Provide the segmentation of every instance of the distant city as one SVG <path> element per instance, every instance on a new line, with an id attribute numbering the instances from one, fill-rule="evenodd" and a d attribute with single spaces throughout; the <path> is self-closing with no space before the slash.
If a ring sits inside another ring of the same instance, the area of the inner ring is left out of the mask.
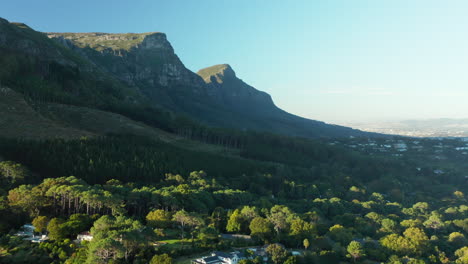
<path id="1" fill-rule="evenodd" d="M 456 119 L 442 118 L 440 119 L 410 120 L 390 122 L 360 123 L 349 123 L 341 124 L 348 126 L 364 131 L 406 136 L 415 137 L 468 137 L 468 119 Z"/>

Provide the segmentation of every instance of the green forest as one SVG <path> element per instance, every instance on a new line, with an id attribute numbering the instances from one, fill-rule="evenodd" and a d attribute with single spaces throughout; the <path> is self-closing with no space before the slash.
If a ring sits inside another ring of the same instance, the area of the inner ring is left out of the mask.
<path id="1" fill-rule="evenodd" d="M 39 141 L 8 139 L 0 140 L 3 160 L 0 164 L 1 185 L 0 262 L 6 263 L 182 263 L 187 258 L 204 255 L 216 250 L 242 249 L 248 255 L 248 247 L 268 245 L 269 263 L 467 263 L 468 251 L 466 236 L 468 231 L 468 208 L 462 179 L 451 177 L 441 180 L 429 175 L 425 178 L 409 169 L 415 161 L 410 159 L 391 159 L 384 156 L 370 157 L 338 147 L 332 148 L 307 140 L 255 133 L 249 135 L 253 143 L 241 149 L 239 156 L 220 155 L 183 149 L 151 139 L 128 135 L 109 135 L 105 137 L 64 141 L 60 139 Z M 37 235 L 47 234 L 49 240 L 37 244 L 24 240 L 15 233 L 26 223 L 33 223 Z M 75 242 L 77 235 L 88 231 L 93 237 L 92 241 Z M 221 234 L 249 235 L 249 239 L 226 239 Z M 261 259 L 252 256 L 239 263 L 263 263 Z M 291 255 L 291 250 L 297 250 L 301 255 Z"/>

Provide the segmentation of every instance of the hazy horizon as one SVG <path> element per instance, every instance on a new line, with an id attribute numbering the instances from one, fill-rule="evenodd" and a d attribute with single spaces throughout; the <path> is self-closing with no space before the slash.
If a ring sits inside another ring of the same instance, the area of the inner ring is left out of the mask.
<path id="1" fill-rule="evenodd" d="M 274 1 L 265 2 L 244 0 L 234 2 L 209 0 L 201 2 L 147 1 L 132 2 L 122 1 L 88 1 L 73 2 L 49 1 L 47 6 L 34 0 L 4 1 L 0 16 L 14 22 L 24 22 L 36 30 L 51 32 L 143 32 L 158 31 L 166 33 L 176 52 L 188 68 L 195 72 L 199 69 L 216 64 L 229 63 L 241 79 L 260 90 L 268 92 L 278 106 L 291 113 L 329 123 L 368 122 L 395 120 L 443 118 L 468 118 L 468 104 L 464 101 L 468 96 L 468 78 L 465 73 L 468 60 L 468 41 L 465 31 L 468 21 L 465 13 L 468 3 L 461 1 L 442 2 L 438 1 L 296 1 L 292 2 Z"/>

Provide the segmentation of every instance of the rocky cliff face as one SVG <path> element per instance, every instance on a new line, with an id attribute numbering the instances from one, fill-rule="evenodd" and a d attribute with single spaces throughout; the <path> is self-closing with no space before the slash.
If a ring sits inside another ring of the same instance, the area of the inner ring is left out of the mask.
<path id="1" fill-rule="evenodd" d="M 264 92 L 258 90 L 239 79 L 229 64 L 221 64 L 202 69 L 197 72 L 198 75 L 202 77 L 206 84 L 208 92 L 211 96 L 221 104 L 228 106 L 232 109 L 243 112 L 249 112 L 252 114 L 269 113 L 267 114 L 277 113 L 278 108 L 274 104 L 270 95 Z"/>
<path id="2" fill-rule="evenodd" d="M 199 105 L 207 105 L 205 84 L 200 77 L 186 68 L 176 54 L 164 33 L 153 32 L 138 34 L 134 33 L 120 34 L 96 33 L 47 33 L 48 37 L 62 43 L 94 64 L 101 70 L 110 74 L 135 90 L 144 94 L 153 104 L 178 112 L 182 112 L 189 115 L 200 115 Z M 192 102 L 187 98 L 193 98 Z"/>
<path id="3" fill-rule="evenodd" d="M 301 118 L 290 114 L 276 107 L 270 95 L 258 90 L 239 79 L 233 69 L 228 64 L 221 64 L 202 69 L 196 74 L 186 68 L 175 53 L 165 34 L 155 32 L 136 34 L 132 33 L 124 34 L 90 33 L 48 33 L 49 38 L 55 39 L 83 56 L 103 70 L 112 74 L 117 78 L 145 94 L 156 104 L 188 115 L 195 119 L 210 125 L 217 126 L 231 127 L 241 129 L 254 129 L 290 135 L 307 137 L 322 136 L 356 135 L 360 132 L 348 128 L 333 126 L 320 122 Z"/>
<path id="4" fill-rule="evenodd" d="M 155 87 L 165 87 L 181 85 L 188 85 L 198 88 L 204 85 L 197 76 L 186 68 L 174 52 L 164 33 L 157 33 L 127 34 L 87 33 L 47 33 L 48 36 L 71 48 L 90 60 L 103 69 L 113 74 L 118 78 L 130 85 L 141 86 L 151 89 Z"/>
<path id="5" fill-rule="evenodd" d="M 233 69 L 227 64 L 217 65 L 203 69 L 196 74 L 187 69 L 175 53 L 165 34 L 156 32 L 138 34 L 134 33 L 120 34 L 96 33 L 39 33 L 22 24 L 11 23 L 0 19 L 0 81 L 8 83 L 11 87 L 42 100 L 57 101 L 78 105 L 123 111 L 130 111 L 135 105 L 155 107 L 160 106 L 177 113 L 186 115 L 203 123 L 218 127 L 228 127 L 245 130 L 259 130 L 289 135 L 307 137 L 360 135 L 362 132 L 343 127 L 333 126 L 320 122 L 297 117 L 277 108 L 268 94 L 258 90 L 239 79 Z"/>

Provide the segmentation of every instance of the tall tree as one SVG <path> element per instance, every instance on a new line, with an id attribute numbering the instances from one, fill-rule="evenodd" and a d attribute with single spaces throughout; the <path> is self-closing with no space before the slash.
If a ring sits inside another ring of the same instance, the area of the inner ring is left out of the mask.
<path id="1" fill-rule="evenodd" d="M 351 241 L 347 248 L 347 252 L 349 253 L 349 257 L 353 258 L 353 260 L 355 263 L 357 259 L 362 257 L 365 256 L 365 252 L 361 244 L 357 241 Z"/>
<path id="2" fill-rule="evenodd" d="M 288 258 L 289 254 L 287 250 L 282 246 L 278 244 L 272 244 L 268 246 L 265 251 L 271 258 L 274 264 L 280 264 L 284 262 Z"/>
<path id="3" fill-rule="evenodd" d="M 269 221 L 273 224 L 274 229 L 277 233 L 277 235 L 279 235 L 281 231 L 286 230 L 289 228 L 289 221 L 293 218 L 293 214 L 288 207 L 281 205 L 276 205 L 271 208 L 270 213 L 268 217 Z"/>
<path id="4" fill-rule="evenodd" d="M 307 237 L 311 237 L 315 231 L 315 227 L 312 224 L 305 221 L 299 218 L 295 218 L 295 219 L 291 221 L 290 234 L 291 235 L 299 242 L 307 238 Z"/>
<path id="5" fill-rule="evenodd" d="M 49 219 L 45 216 L 38 216 L 33 219 L 32 223 L 35 228 L 35 231 L 42 233 L 46 231 L 47 230 L 47 226 Z"/>
<path id="6" fill-rule="evenodd" d="M 172 258 L 167 254 L 162 254 L 160 255 L 154 255 L 151 260 L 150 263 L 151 264 L 172 264 L 173 262 Z"/>
<path id="7" fill-rule="evenodd" d="M 58 218 L 52 218 L 48 224 L 47 226 L 48 236 L 51 240 L 61 241 L 64 237 L 65 239 L 65 231 L 62 227 L 63 220 L 62 220 Z"/>
<path id="8" fill-rule="evenodd" d="M 93 241 L 89 244 L 88 249 L 88 257 L 86 263 L 90 264 L 99 263 L 107 263 L 111 260 L 116 260 L 124 257 L 125 253 L 125 250 L 122 244 L 118 241 L 116 237 L 109 236 L 109 237 L 97 240 L 93 239 Z"/>
<path id="9" fill-rule="evenodd" d="M 193 233 L 194 229 L 204 224 L 204 222 L 202 218 L 197 215 L 193 213 L 189 213 L 184 210 L 179 210 L 181 211 L 176 212 L 173 217 L 173 220 L 179 224 L 179 227 L 181 231 L 181 238 L 184 239 L 185 230 L 189 227 L 189 230 L 192 235 L 192 242 L 193 240 L 194 235 Z"/>
<path id="10" fill-rule="evenodd" d="M 266 241 L 270 240 L 273 231 L 272 228 L 271 223 L 267 220 L 261 217 L 255 217 L 251 222 L 249 227 L 251 231 L 251 235 L 260 239 L 264 241 Z"/>
<path id="11" fill-rule="evenodd" d="M 307 238 L 303 240 L 303 245 L 305 250 L 307 250 L 309 248 L 310 244 L 309 240 Z"/>
<path id="12" fill-rule="evenodd" d="M 147 216 L 146 215 L 147 224 L 152 227 L 157 228 L 166 228 L 170 225 L 172 218 L 172 216 L 170 212 L 160 209 L 149 212 Z"/>
<path id="13" fill-rule="evenodd" d="M 458 258 L 456 261 L 456 264 L 464 264 L 468 263 L 468 246 L 466 246 L 464 247 L 459 249 L 455 252 L 455 256 L 459 257 Z"/>
<path id="14" fill-rule="evenodd" d="M 227 223 L 226 230 L 229 232 L 241 232 L 242 228 L 246 221 L 243 216 L 240 212 L 241 211 L 237 209 L 235 210 L 234 210 L 232 214 L 231 214 Z"/>

